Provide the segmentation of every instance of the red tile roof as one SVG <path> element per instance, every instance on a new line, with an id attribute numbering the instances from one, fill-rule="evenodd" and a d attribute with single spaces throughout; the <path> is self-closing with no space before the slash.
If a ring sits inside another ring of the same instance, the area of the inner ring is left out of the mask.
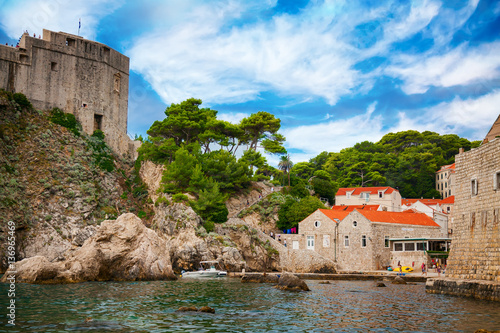
<path id="1" fill-rule="evenodd" d="M 355 210 L 353 209 L 364 210 L 372 210 L 376 211 L 379 209 L 380 205 L 342 205 L 340 206 L 332 206 L 331 210 L 342 211 L 347 211 L 349 212 Z"/>
<path id="2" fill-rule="evenodd" d="M 427 205 L 434 205 L 441 204 L 442 200 L 440 199 L 402 199 L 401 203 L 402 205 L 406 205 L 408 206 L 419 201 L 424 204 Z"/>
<path id="3" fill-rule="evenodd" d="M 419 201 L 424 204 L 430 206 L 430 205 L 445 204 L 453 204 L 454 202 L 454 196 L 451 196 L 445 199 L 402 199 L 401 204 L 404 205 L 409 206 L 418 201 Z"/>
<path id="4" fill-rule="evenodd" d="M 337 195 L 346 195 L 346 192 L 352 192 L 352 195 L 358 195 L 362 193 L 368 192 L 371 194 L 378 194 L 378 191 L 386 191 L 383 193 L 387 194 L 390 194 L 397 190 L 391 187 L 359 187 L 355 188 L 340 188 L 336 194 Z"/>
<path id="5" fill-rule="evenodd" d="M 347 211 L 340 211 L 328 209 L 319 209 L 319 211 L 320 211 L 333 221 L 336 219 L 342 220 L 343 219 L 351 212 Z"/>
<path id="6" fill-rule="evenodd" d="M 455 171 L 455 163 L 452 164 L 443 166 L 435 173 L 441 172 L 446 170 L 450 170 Z"/>
<path id="7" fill-rule="evenodd" d="M 454 204 L 455 198 L 455 196 L 450 196 L 446 198 L 442 200 L 441 199 L 441 204 Z"/>
<path id="8" fill-rule="evenodd" d="M 430 218 L 430 217 L 423 213 L 415 213 L 417 212 L 410 213 L 410 211 L 402 212 L 373 211 L 356 210 L 365 217 L 372 222 L 377 222 L 390 223 L 412 225 L 428 226 L 439 227 L 439 225 Z"/>

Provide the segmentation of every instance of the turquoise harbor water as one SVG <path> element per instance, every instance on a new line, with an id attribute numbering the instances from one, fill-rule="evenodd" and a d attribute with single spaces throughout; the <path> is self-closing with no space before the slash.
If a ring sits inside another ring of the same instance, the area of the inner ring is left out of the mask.
<path id="1" fill-rule="evenodd" d="M 312 292 L 295 293 L 280 291 L 267 284 L 243 284 L 237 279 L 226 278 L 214 280 L 192 280 L 114 283 L 87 283 L 68 285 L 37 285 L 17 284 L 16 289 L 16 328 L 6 326 L 7 284 L 0 284 L 0 332 L 333 332 L 398 332 L 473 332 L 477 329 L 500 329 L 500 303 L 448 296 L 426 294 L 422 283 L 411 285 L 393 285 L 386 283 L 388 288 L 377 288 L 373 281 L 333 281 L 329 284 L 321 284 L 317 281 L 307 281 Z M 215 308 L 216 314 L 175 312 L 180 306 L 200 306 L 207 305 Z M 87 317 L 93 318 L 91 322 L 84 322 Z"/>

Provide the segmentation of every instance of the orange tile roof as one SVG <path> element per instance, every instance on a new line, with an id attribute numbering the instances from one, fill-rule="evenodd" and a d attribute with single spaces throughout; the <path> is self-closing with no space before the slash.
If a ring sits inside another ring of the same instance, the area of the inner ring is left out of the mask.
<path id="1" fill-rule="evenodd" d="M 379 209 L 380 205 L 342 205 L 340 206 L 332 206 L 331 210 L 342 211 L 347 211 L 349 212 L 355 210 L 353 209 L 371 210 L 375 210 L 375 211 Z"/>
<path id="2" fill-rule="evenodd" d="M 401 203 L 403 204 L 401 205 L 406 205 L 408 206 L 419 201 L 424 204 L 427 205 L 435 205 L 443 203 L 441 199 L 402 199 Z"/>
<path id="3" fill-rule="evenodd" d="M 343 219 L 351 212 L 347 211 L 340 211 L 328 209 L 319 209 L 319 211 L 326 215 L 329 218 L 333 221 L 336 219 L 342 220 Z"/>
<path id="4" fill-rule="evenodd" d="M 398 212 L 376 211 L 372 211 L 356 210 L 365 217 L 372 222 L 377 222 L 390 223 L 412 225 L 428 226 L 439 227 L 439 225 L 430 218 L 430 217 L 423 213 L 419 213 L 413 212 L 414 213 L 404 212 Z"/>
<path id="5" fill-rule="evenodd" d="M 445 165 L 443 166 L 435 173 L 441 172 L 447 170 L 451 170 L 452 172 L 455 171 L 455 163 L 449 165 Z"/>
<path id="6" fill-rule="evenodd" d="M 354 192 L 351 194 L 356 195 L 358 195 L 362 193 L 368 192 L 371 194 L 378 194 L 379 189 L 380 190 L 387 194 L 390 194 L 397 190 L 391 187 L 358 187 L 356 188 L 339 188 L 338 193 L 337 191 L 336 195 L 346 195 L 346 192 Z"/>
<path id="7" fill-rule="evenodd" d="M 445 199 L 402 199 L 401 204 L 403 205 L 410 206 L 414 203 L 418 201 L 419 201 L 424 204 L 430 206 L 430 205 L 445 204 L 453 204 L 454 202 L 454 196 L 451 196 Z"/>
<path id="8" fill-rule="evenodd" d="M 450 196 L 446 198 L 442 200 L 441 199 L 441 204 L 454 204 L 455 198 L 455 196 Z"/>

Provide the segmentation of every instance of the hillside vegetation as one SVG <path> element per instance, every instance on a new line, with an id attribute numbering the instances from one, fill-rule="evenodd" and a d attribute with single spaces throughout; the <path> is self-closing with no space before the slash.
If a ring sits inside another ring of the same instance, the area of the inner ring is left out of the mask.
<path id="1" fill-rule="evenodd" d="M 296 178 L 296 182 L 309 179 L 320 171 L 327 172 L 335 189 L 342 187 L 391 186 L 399 189 L 403 198 L 425 198 L 440 197 L 439 192 L 435 190 L 435 173 L 441 166 L 454 163 L 455 156 L 461 147 L 467 150 L 479 146 L 480 141 L 470 141 L 453 134 L 441 135 L 434 132 L 426 131 L 421 133 L 413 130 L 387 134 L 378 142 L 374 143 L 366 141 L 357 144 L 352 147 L 341 150 L 339 153 L 323 152 L 309 161 L 295 164 L 291 171 L 292 177 Z"/>
<path id="2" fill-rule="evenodd" d="M 57 230 L 57 237 L 51 236 L 45 241 L 48 246 L 51 242 L 57 242 L 59 237 L 65 240 L 71 239 L 76 229 L 97 224 L 106 219 L 112 219 L 125 212 L 135 212 L 147 223 L 153 213 L 147 204 L 147 191 L 137 174 L 132 161 L 123 160 L 115 156 L 104 141 L 104 134 L 97 130 L 91 137 L 82 132 L 80 126 L 73 115 L 65 113 L 58 109 L 43 112 L 33 109 L 24 95 L 0 91 L 0 242 L 3 246 L 8 221 L 15 221 L 18 234 L 18 246 L 23 249 L 22 243 L 27 239 L 37 237 L 44 230 Z"/>

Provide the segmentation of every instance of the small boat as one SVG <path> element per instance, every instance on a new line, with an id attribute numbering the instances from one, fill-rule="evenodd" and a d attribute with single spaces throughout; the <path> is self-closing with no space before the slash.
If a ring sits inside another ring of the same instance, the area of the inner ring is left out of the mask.
<path id="1" fill-rule="evenodd" d="M 218 261 L 201 261 L 199 270 L 197 271 L 186 272 L 182 271 L 182 277 L 191 277 L 195 278 L 208 277 L 208 278 L 223 277 L 227 276 L 227 272 L 222 269 Z"/>

